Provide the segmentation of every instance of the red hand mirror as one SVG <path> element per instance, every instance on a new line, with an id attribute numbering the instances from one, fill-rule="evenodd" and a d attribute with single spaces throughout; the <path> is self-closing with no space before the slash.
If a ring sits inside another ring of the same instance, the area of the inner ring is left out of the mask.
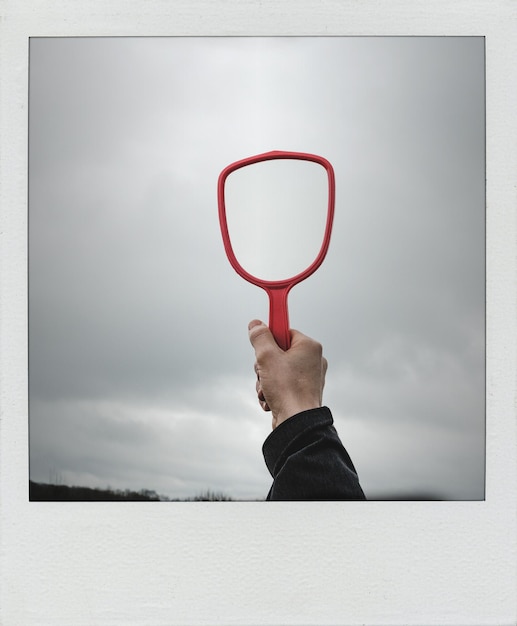
<path id="1" fill-rule="evenodd" d="M 288 293 L 292 288 L 315 272 L 324 260 L 329 246 L 334 214 L 335 192 L 335 181 L 333 168 L 329 161 L 317 155 L 295 152 L 274 151 L 242 159 L 229 165 L 221 172 L 218 182 L 218 201 L 219 219 L 225 251 L 232 266 L 241 277 L 266 291 L 269 297 L 269 326 L 276 341 L 283 350 L 287 350 L 290 345 L 289 320 L 287 302 Z M 245 181 L 239 200 L 232 210 L 247 227 L 253 237 L 260 224 L 263 234 L 253 240 L 261 257 L 274 257 L 273 263 L 287 269 L 280 269 L 290 278 L 278 278 L 277 273 L 273 272 L 275 278 L 271 279 L 269 274 L 258 276 L 260 270 L 255 271 L 253 263 L 242 265 L 242 258 L 250 247 L 249 243 L 235 252 L 239 247 L 231 242 L 238 229 L 228 225 L 237 221 L 228 215 L 227 205 L 230 192 L 230 182 L 237 176 L 230 176 L 238 171 L 256 172 L 261 169 L 257 165 L 271 161 L 268 167 L 275 172 L 276 178 L 262 178 L 255 188 L 250 183 L 251 177 L 240 179 Z M 314 230 L 321 233 L 314 248 L 300 243 L 297 248 L 308 248 L 309 260 L 302 261 L 307 269 L 290 271 L 290 266 L 280 263 L 284 249 L 290 244 L 297 244 L 302 228 L 301 224 L 307 214 L 311 213 L 311 196 L 323 210 L 322 229 L 312 229 L 310 219 L 304 231 Z M 317 170 L 317 175 L 324 183 L 317 188 L 316 197 L 310 193 L 310 188 L 302 186 L 310 178 L 308 171 L 298 170 L 284 190 L 282 184 L 288 177 L 281 165 L 309 164 L 310 173 Z M 267 202 L 273 197 L 278 204 L 264 221 L 259 206 L 255 212 L 250 210 L 251 202 L 260 205 L 263 199 L 264 186 L 273 188 Z M 291 214 L 288 222 L 281 223 L 282 203 L 294 202 L 295 215 Z M 279 255 L 273 256 L 271 246 Z"/>

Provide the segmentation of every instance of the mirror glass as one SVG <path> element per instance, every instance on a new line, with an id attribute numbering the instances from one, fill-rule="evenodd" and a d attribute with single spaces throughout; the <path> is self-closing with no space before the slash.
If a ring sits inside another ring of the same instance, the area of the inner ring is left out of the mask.
<path id="1" fill-rule="evenodd" d="M 239 263 L 248 273 L 263 280 L 282 280 L 290 278 L 305 270 L 316 259 L 323 242 L 327 218 L 329 188 L 327 172 L 323 166 L 312 161 L 285 158 L 263 161 L 242 167 L 231 173 L 225 181 L 225 199 L 227 223 L 233 250 Z"/>

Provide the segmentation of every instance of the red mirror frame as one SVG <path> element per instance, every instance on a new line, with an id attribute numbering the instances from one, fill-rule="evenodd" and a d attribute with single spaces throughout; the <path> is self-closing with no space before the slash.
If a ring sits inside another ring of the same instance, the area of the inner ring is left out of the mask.
<path id="1" fill-rule="evenodd" d="M 269 326 L 278 344 L 282 349 L 287 350 L 290 345 L 290 339 L 287 300 L 287 295 L 292 287 L 307 278 L 316 271 L 325 258 L 329 246 L 333 223 L 335 200 L 335 179 L 333 167 L 327 159 L 317 155 L 305 153 L 282 151 L 271 151 L 234 162 L 222 170 L 218 180 L 218 203 L 219 219 L 225 251 L 231 265 L 240 276 L 249 282 L 264 289 L 269 294 L 270 308 Z M 279 281 L 263 280 L 247 272 L 238 262 L 231 244 L 226 217 L 225 192 L 225 180 L 233 172 L 243 167 L 264 161 L 276 159 L 294 159 L 312 161 L 324 167 L 327 173 L 328 181 L 328 197 L 327 220 L 322 245 L 313 263 L 303 271 L 293 277 Z"/>

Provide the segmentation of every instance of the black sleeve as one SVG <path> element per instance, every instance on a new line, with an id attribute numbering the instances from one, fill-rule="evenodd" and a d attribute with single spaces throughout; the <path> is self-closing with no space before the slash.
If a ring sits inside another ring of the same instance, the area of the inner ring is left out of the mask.
<path id="1" fill-rule="evenodd" d="M 365 496 L 359 482 L 356 470 L 336 431 L 330 410 L 326 407 L 302 412 L 288 419 L 275 428 L 265 441 L 263 447 L 264 460 L 273 478 L 273 483 L 266 500 L 366 500 Z"/>

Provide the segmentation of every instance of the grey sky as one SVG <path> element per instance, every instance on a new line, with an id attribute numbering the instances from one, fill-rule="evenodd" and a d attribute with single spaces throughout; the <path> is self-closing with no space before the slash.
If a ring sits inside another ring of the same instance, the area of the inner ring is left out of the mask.
<path id="1" fill-rule="evenodd" d="M 68 484 L 154 489 L 171 497 L 191 496 L 208 488 L 239 498 L 263 498 L 271 482 L 261 456 L 261 444 L 270 431 L 270 416 L 261 412 L 254 395 L 253 351 L 247 340 L 247 322 L 256 316 L 267 321 L 267 295 L 237 276 L 225 257 L 217 216 L 216 184 L 220 170 L 235 160 L 274 149 L 310 152 L 329 158 L 336 172 L 336 215 L 329 253 L 319 272 L 293 289 L 289 297 L 291 325 L 321 341 L 329 364 L 325 396 L 341 436 L 354 461 L 367 495 L 378 496 L 420 491 L 456 499 L 484 497 L 484 54 L 482 38 L 338 38 L 202 38 L 32 39 L 30 53 L 29 273 L 30 427 L 31 478 L 44 481 L 57 473 Z"/>

